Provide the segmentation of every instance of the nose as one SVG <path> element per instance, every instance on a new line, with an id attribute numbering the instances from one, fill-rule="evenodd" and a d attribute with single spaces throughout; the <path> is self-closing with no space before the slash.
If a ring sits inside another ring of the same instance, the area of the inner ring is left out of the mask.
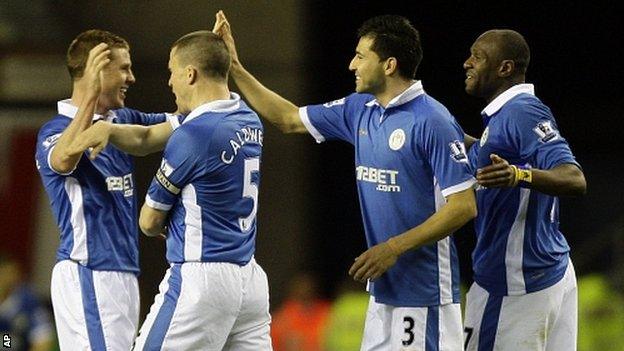
<path id="1" fill-rule="evenodd" d="M 356 58 L 354 57 L 353 57 L 349 64 L 349 67 L 348 67 L 350 71 L 355 71 L 356 69 L 355 62 Z"/>
<path id="2" fill-rule="evenodd" d="M 470 57 L 468 58 L 464 61 L 463 66 L 464 69 L 468 69 L 472 67 L 472 63 L 471 62 Z"/>
<path id="3" fill-rule="evenodd" d="M 134 84 L 136 80 L 134 75 L 131 69 L 129 72 L 129 74 L 127 78 L 127 82 L 130 84 Z"/>

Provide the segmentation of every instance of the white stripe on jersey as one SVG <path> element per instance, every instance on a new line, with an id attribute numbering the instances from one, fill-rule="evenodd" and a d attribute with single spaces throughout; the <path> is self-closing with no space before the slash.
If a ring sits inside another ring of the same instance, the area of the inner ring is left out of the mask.
<path id="1" fill-rule="evenodd" d="M 195 189 L 192 184 L 189 184 L 182 189 L 182 203 L 186 213 L 185 218 L 184 261 L 201 261 L 202 255 L 202 241 L 203 237 L 202 232 L 202 223 L 201 208 L 197 203 L 197 198 Z"/>
<path id="2" fill-rule="evenodd" d="M 525 231 L 527 211 L 530 194 L 530 189 L 520 188 L 520 197 L 518 211 L 508 237 L 505 258 L 507 286 L 507 291 L 509 295 L 521 295 L 526 293 L 526 289 L 523 272 L 523 251 Z"/>
<path id="3" fill-rule="evenodd" d="M 84 214 L 83 199 L 82 189 L 77 179 L 70 177 L 66 177 L 64 187 L 69 199 L 71 206 L 71 221 L 73 237 L 73 244 L 70 256 L 71 259 L 76 261 L 83 265 L 86 265 L 88 260 L 87 237 L 87 227 Z"/>
<path id="4" fill-rule="evenodd" d="M 451 263 L 450 237 L 447 237 L 437 242 L 438 268 L 439 278 L 440 300 L 441 305 L 447 304 L 453 302 L 452 280 Z M 440 210 L 445 205 L 446 201 L 441 191 L 437 180 L 434 176 L 434 184 L 435 204 L 436 212 Z"/>
<path id="5" fill-rule="evenodd" d="M 314 137 L 317 142 L 317 143 L 321 143 L 325 141 L 325 139 L 321 133 L 316 129 L 310 121 L 309 118 L 306 107 L 300 107 L 299 110 L 299 115 L 302 122 L 310 134 Z"/>

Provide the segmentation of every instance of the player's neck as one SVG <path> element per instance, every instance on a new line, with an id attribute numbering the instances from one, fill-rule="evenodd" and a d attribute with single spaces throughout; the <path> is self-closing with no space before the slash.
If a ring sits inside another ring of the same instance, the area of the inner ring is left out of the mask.
<path id="1" fill-rule="evenodd" d="M 206 84 L 198 86 L 192 93 L 191 104 L 191 111 L 204 104 L 219 100 L 228 100 L 230 97 L 230 92 L 228 88 L 227 84 L 216 84 Z"/>
<path id="2" fill-rule="evenodd" d="M 379 104 L 385 108 L 391 100 L 401 94 L 415 82 L 413 80 L 400 78 L 395 78 L 393 79 L 387 79 L 386 84 L 386 88 L 381 92 L 375 95 Z"/>

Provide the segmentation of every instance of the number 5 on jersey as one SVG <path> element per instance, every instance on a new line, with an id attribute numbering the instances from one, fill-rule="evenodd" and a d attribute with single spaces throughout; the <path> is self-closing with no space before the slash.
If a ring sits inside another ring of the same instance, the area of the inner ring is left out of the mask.
<path id="1" fill-rule="evenodd" d="M 245 232 L 250 229 L 256 217 L 258 198 L 258 184 L 252 182 L 252 173 L 259 172 L 259 167 L 260 165 L 259 158 L 245 159 L 244 170 L 244 183 L 242 195 L 243 198 L 251 198 L 253 202 L 253 207 L 251 213 L 247 217 L 243 217 L 239 218 L 239 224 L 241 231 Z"/>

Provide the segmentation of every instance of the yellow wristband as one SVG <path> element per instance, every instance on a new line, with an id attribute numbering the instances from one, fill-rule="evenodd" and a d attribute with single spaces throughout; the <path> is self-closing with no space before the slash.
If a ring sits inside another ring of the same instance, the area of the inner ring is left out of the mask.
<path id="1" fill-rule="evenodd" d="M 517 182 L 522 182 L 531 183 L 532 181 L 532 170 L 521 167 L 516 167 L 516 178 Z"/>
<path id="2" fill-rule="evenodd" d="M 510 165 L 510 166 L 512 169 L 512 175 L 513 177 L 509 184 L 510 187 L 514 187 L 518 185 L 519 180 L 518 173 L 518 167 L 514 165 Z"/>

